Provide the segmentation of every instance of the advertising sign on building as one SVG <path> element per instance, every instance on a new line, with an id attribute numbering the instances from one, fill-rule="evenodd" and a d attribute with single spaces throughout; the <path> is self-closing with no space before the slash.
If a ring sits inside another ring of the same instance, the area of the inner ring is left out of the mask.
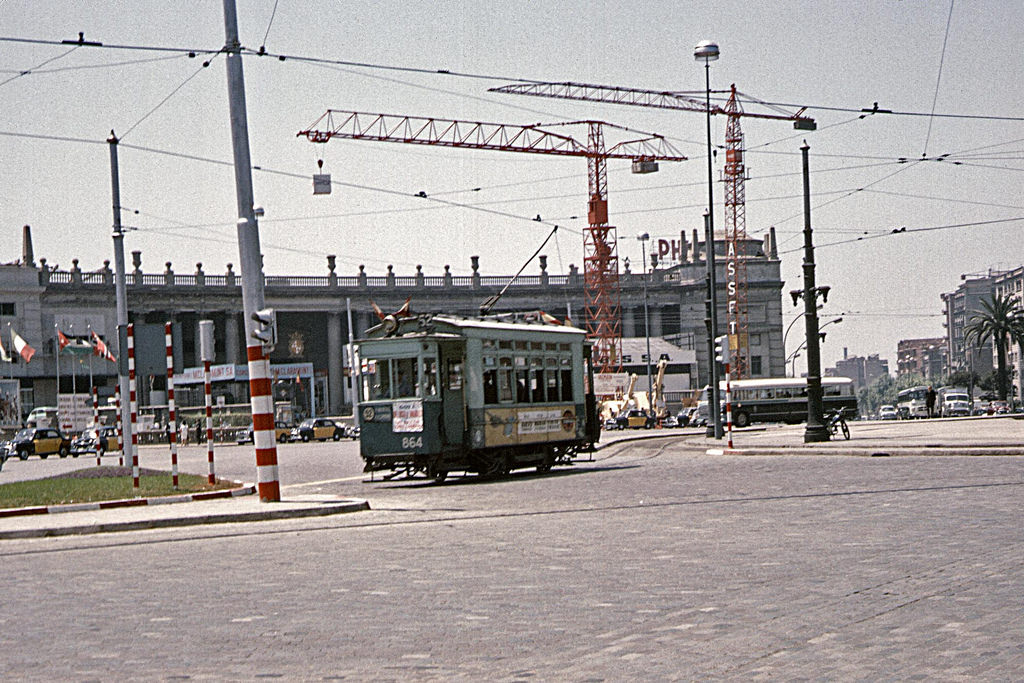
<path id="1" fill-rule="evenodd" d="M 0 428 L 17 428 L 21 426 L 20 380 L 14 379 L 0 379 Z"/>
<path id="2" fill-rule="evenodd" d="M 621 396 L 627 388 L 628 384 L 628 373 L 599 373 L 594 375 L 594 393 L 599 397 L 608 397 Z"/>

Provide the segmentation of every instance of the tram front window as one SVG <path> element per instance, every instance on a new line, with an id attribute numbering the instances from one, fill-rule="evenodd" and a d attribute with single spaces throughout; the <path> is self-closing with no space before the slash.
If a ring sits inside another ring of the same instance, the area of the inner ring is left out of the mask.
<path id="1" fill-rule="evenodd" d="M 363 381 L 365 389 L 365 400 L 381 400 L 415 398 L 421 396 L 418 366 L 418 358 L 407 358 L 385 359 L 371 360 L 365 363 L 363 371 Z"/>

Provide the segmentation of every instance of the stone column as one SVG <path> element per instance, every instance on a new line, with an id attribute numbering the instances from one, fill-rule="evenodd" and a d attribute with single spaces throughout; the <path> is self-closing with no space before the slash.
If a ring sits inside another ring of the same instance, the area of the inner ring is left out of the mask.
<path id="1" fill-rule="evenodd" d="M 663 337 L 662 318 L 662 310 L 660 306 L 652 304 L 649 304 L 649 313 L 650 335 L 652 337 Z"/>
<path id="2" fill-rule="evenodd" d="M 192 367 L 201 367 L 203 364 L 201 353 L 201 334 L 199 322 L 200 320 L 208 318 L 208 315 L 203 312 L 197 312 L 195 315 L 195 321 L 193 333 L 194 342 L 192 363 Z"/>
<path id="3" fill-rule="evenodd" d="M 634 307 L 626 307 L 621 307 L 622 323 L 622 336 L 626 338 L 636 337 L 635 311 Z"/>
<path id="4" fill-rule="evenodd" d="M 241 363 L 241 357 L 237 314 L 231 311 L 226 311 L 224 318 L 224 326 L 226 362 L 232 365 L 237 365 Z"/>
<path id="5" fill-rule="evenodd" d="M 340 415 L 343 401 L 342 324 L 342 316 L 340 312 L 331 312 L 328 317 L 327 325 L 328 357 L 328 409 L 330 415 Z"/>
<path id="6" fill-rule="evenodd" d="M 179 316 L 172 315 L 167 318 L 172 324 L 172 336 L 173 356 L 174 368 L 183 370 L 185 366 L 183 351 L 182 330 L 182 323 Z"/>

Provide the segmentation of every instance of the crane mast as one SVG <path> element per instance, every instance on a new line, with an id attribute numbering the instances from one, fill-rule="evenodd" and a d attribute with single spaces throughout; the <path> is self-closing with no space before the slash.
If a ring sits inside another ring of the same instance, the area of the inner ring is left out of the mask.
<path id="1" fill-rule="evenodd" d="M 748 283 L 746 266 L 745 191 L 746 169 L 744 159 L 744 147 L 740 119 L 743 111 L 736 97 L 735 85 L 725 107 L 727 122 L 725 135 L 726 147 L 726 158 L 723 171 L 725 219 L 727 246 L 726 270 L 727 276 L 727 325 L 733 362 L 731 367 L 732 379 L 741 379 L 749 375 Z"/>
<path id="2" fill-rule="evenodd" d="M 588 128 L 587 144 L 583 144 L 570 136 L 546 130 L 539 124 L 526 126 L 347 111 L 329 110 L 309 128 L 296 134 L 316 143 L 325 143 L 334 138 L 390 142 L 500 151 L 508 151 L 586 157 L 588 165 L 588 226 L 584 233 L 584 273 L 586 330 L 594 345 L 592 356 L 595 370 L 600 373 L 618 372 L 621 368 L 621 315 L 616 230 L 608 221 L 607 159 L 630 159 L 635 173 L 645 173 L 657 170 L 656 161 L 683 161 L 687 159 L 660 136 L 651 134 L 607 147 L 604 136 L 605 127 L 620 128 L 600 121 L 583 121 L 557 125 L 587 124 Z"/>

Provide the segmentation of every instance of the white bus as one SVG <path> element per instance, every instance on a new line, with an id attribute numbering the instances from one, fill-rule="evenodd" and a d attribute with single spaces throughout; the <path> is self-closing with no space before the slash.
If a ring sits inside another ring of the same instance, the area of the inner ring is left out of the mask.
<path id="1" fill-rule="evenodd" d="M 924 418 L 928 417 L 927 402 L 927 397 L 928 387 L 924 386 L 915 386 L 898 392 L 897 397 L 897 411 L 900 419 Z"/>
<path id="2" fill-rule="evenodd" d="M 807 420 L 807 378 L 761 378 L 731 381 L 731 407 L 733 423 L 736 427 L 745 427 L 754 422 L 784 422 L 794 424 Z M 823 399 L 823 413 L 844 409 L 849 417 L 857 415 L 857 400 L 853 380 L 845 377 L 825 377 L 821 379 Z M 725 381 L 720 383 L 720 394 L 724 411 Z M 706 386 L 702 397 L 706 406 L 707 392 Z"/>

